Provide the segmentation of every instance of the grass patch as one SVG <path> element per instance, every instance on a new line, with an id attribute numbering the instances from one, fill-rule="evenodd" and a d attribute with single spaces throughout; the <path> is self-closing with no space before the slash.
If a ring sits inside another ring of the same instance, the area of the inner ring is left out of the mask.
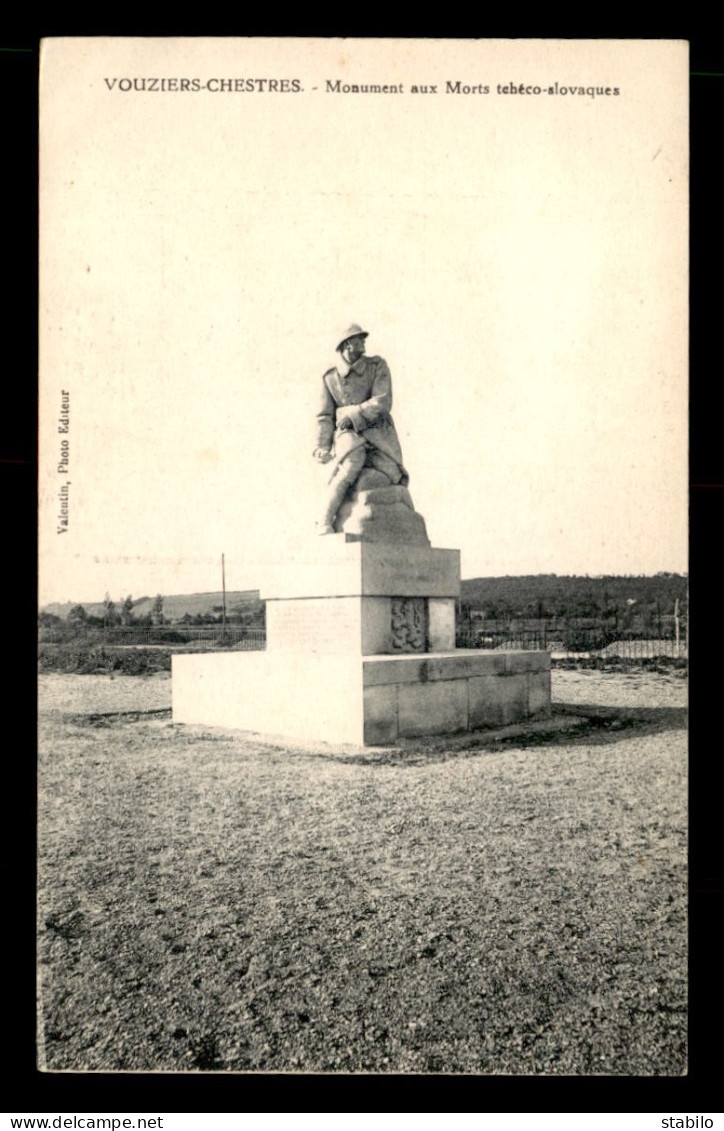
<path id="1" fill-rule="evenodd" d="M 199 652 L 248 650 L 243 642 L 232 643 L 228 642 L 184 641 L 183 646 L 165 648 L 157 646 L 147 647 L 134 647 L 129 645 L 91 644 L 77 641 L 40 644 L 38 650 L 38 670 L 40 674 L 54 673 L 84 675 L 112 674 L 136 676 L 152 675 L 160 671 L 171 671 L 171 657 L 175 654 Z"/>
<path id="2" fill-rule="evenodd" d="M 51 673 L 92 675 L 99 674 L 149 675 L 159 671 L 171 671 L 171 650 L 157 648 L 141 648 L 73 643 L 74 644 L 40 645 L 38 651 L 38 669 L 41 674 Z"/>

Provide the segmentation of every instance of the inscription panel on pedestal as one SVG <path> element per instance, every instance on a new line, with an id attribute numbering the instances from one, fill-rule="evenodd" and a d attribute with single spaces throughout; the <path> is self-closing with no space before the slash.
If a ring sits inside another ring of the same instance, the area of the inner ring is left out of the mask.
<path id="1" fill-rule="evenodd" d="M 426 648 L 427 629 L 426 620 L 426 600 L 422 597 L 392 597 L 391 602 L 391 640 L 393 652 L 424 652 Z"/>
<path id="2" fill-rule="evenodd" d="M 336 599 L 267 601 L 267 650 L 308 651 L 318 653 L 336 654 L 360 649 L 360 603 L 358 598 L 340 598 Z"/>

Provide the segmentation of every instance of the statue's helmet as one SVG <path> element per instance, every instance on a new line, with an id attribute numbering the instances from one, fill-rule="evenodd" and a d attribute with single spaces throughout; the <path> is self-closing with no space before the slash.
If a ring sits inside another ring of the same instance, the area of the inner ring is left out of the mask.
<path id="1" fill-rule="evenodd" d="M 343 336 L 340 338 L 336 347 L 336 351 L 340 351 L 344 345 L 350 338 L 357 337 L 367 338 L 368 332 L 364 331 L 358 324 L 350 324 L 344 332 Z"/>

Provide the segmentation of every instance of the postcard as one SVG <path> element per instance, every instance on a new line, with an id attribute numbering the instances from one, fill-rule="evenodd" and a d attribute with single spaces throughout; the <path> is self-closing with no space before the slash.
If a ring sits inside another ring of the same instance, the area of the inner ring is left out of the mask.
<path id="1" fill-rule="evenodd" d="M 430 548 L 459 552 L 462 577 L 685 575 L 687 570 L 688 44 L 676 41 L 74 37 L 43 41 L 40 80 L 40 602 L 48 625 L 95 618 L 100 629 L 146 624 L 145 655 L 161 655 L 154 627 L 180 628 L 179 595 L 216 594 L 208 608 L 184 606 L 185 624 L 227 616 L 226 593 L 235 594 L 238 639 L 255 627 L 244 611 L 281 563 L 299 579 L 339 525 L 341 497 L 329 500 L 325 411 L 337 413 L 337 452 L 378 469 L 390 502 L 419 516 Z M 669 1021 L 684 1014 L 686 912 L 673 922 L 674 952 L 659 954 L 662 906 L 683 901 L 685 771 L 673 770 L 659 804 L 680 823 L 658 841 L 641 783 L 656 776 L 657 738 L 642 730 L 633 764 L 612 739 L 614 840 L 606 834 L 608 780 L 574 743 L 546 764 L 527 748 L 506 779 L 495 758 L 363 763 L 315 758 L 301 747 L 237 746 L 229 728 L 214 741 L 170 716 L 171 679 L 161 663 L 138 679 L 127 664 L 89 675 L 77 638 L 64 669 L 47 669 L 42 739 L 68 767 L 41 759 L 41 1065 L 49 1071 L 286 1071 L 679 1074 L 685 1070 L 684 1038 Z M 590 881 L 574 893 L 565 876 L 588 825 Z M 386 435 L 354 452 L 361 430 L 379 422 L 356 407 L 372 395 Z M 666 710 L 657 701 L 597 702 L 598 709 Z M 309 714 L 337 685 L 323 673 Z M 290 666 L 279 668 L 279 701 L 292 694 Z"/>

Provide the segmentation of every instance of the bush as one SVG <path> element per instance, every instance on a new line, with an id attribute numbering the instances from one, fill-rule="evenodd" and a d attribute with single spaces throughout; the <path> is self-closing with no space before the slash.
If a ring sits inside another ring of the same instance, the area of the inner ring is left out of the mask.
<path id="1" fill-rule="evenodd" d="M 619 638 L 615 630 L 608 630 L 602 626 L 592 627 L 569 626 L 565 633 L 565 647 L 567 651 L 574 652 L 597 651 L 601 650 Z"/>
<path id="2" fill-rule="evenodd" d="M 171 670 L 171 651 L 159 649 L 114 648 L 110 646 L 97 646 L 77 644 L 40 646 L 38 656 L 38 669 L 40 673 L 107 674 L 144 675 Z"/>

